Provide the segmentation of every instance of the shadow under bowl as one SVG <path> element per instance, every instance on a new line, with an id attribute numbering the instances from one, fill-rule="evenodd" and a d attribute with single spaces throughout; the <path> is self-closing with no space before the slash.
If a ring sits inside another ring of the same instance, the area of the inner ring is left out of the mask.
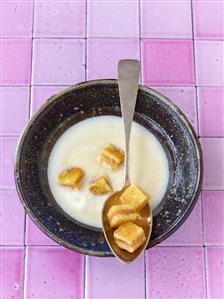
<path id="1" fill-rule="evenodd" d="M 51 150 L 56 141 L 66 129 L 84 119 L 101 115 L 112 115 L 121 116 L 118 87 L 117 80 L 98 80 L 78 84 L 50 98 L 34 115 L 28 123 L 20 139 L 17 150 L 15 168 L 15 178 L 18 192 L 23 205 L 30 217 L 39 228 L 52 239 L 62 245 L 73 250 L 86 254 L 101 256 L 113 256 L 101 230 L 84 225 L 71 218 L 58 206 L 52 195 L 48 184 L 47 173 L 48 158 Z M 188 216 L 196 203 L 202 180 L 202 155 L 200 145 L 192 127 L 182 112 L 168 99 L 152 89 L 141 86 L 139 88 L 134 118 L 135 121 L 142 125 L 156 136 L 163 146 L 168 158 L 170 174 L 167 190 L 160 204 L 153 212 L 153 228 L 151 237 L 147 249 L 163 241 L 182 225 Z"/>

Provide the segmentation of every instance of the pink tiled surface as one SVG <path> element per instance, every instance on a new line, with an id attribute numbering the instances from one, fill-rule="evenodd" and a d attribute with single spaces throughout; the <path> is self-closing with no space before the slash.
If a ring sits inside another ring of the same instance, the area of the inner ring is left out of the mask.
<path id="1" fill-rule="evenodd" d="M 224 299 L 224 294 L 224 213 L 224 53 L 224 29 L 223 1 L 197 0 L 162 1 L 144 0 L 132 0 L 112 1 L 108 0 L 48 1 L 41 0 L 13 1 L 2 0 L 1 4 L 0 69 L 0 238 L 1 283 L 0 288 L 1 299 L 65 299 L 69 298 L 120 299 L 134 298 L 139 299 Z M 158 246 L 150 250 L 132 265 L 124 266 L 112 258 L 86 257 L 63 248 L 41 232 L 25 214 L 15 189 L 13 170 L 16 145 L 20 134 L 27 120 L 49 97 L 75 83 L 91 79 L 116 77 L 116 62 L 123 58 L 136 58 L 141 60 L 142 68 L 142 83 L 149 86 L 171 99 L 186 115 L 200 138 L 204 159 L 204 179 L 200 198 L 190 216 L 180 229 Z"/>
<path id="2" fill-rule="evenodd" d="M 0 242 L 0 245 L 24 245 L 24 235 L 25 215 L 24 210 L 20 202 L 16 191 L 0 191 L 0 204 L 1 208 L 0 217 L 0 226 L 2 230 Z"/>
<path id="3" fill-rule="evenodd" d="M 2 27 L 2 37 L 32 37 L 32 15 L 33 5 L 32 1 L 2 1 L 2 13 L 1 17 Z"/>
<path id="4" fill-rule="evenodd" d="M 114 258 L 87 257 L 86 262 L 86 283 L 87 289 L 86 298 L 91 299 L 101 299 L 107 298 L 114 299 L 118 298 L 127 299 L 125 298 L 135 299 L 144 298 L 144 258 L 140 257 L 135 263 L 131 265 L 127 268 L 127 266 L 117 262 Z M 134 276 L 135 283 L 131 283 Z M 121 284 L 121 276 L 123 279 Z M 103 287 L 103 285 L 107 285 L 107 287 Z"/>
<path id="5" fill-rule="evenodd" d="M 205 41 L 199 40 L 195 42 L 195 52 L 196 74 L 196 81 L 198 86 L 223 86 L 224 84 L 223 66 L 224 62 L 224 40 L 220 41 Z"/>
<path id="6" fill-rule="evenodd" d="M 146 292 L 147 298 L 160 299 L 185 299 L 187 298 L 202 299 L 206 298 L 205 280 L 204 253 L 202 247 L 198 247 L 190 248 L 186 247 L 182 248 L 167 248 L 169 247 L 161 248 L 158 247 L 147 252 L 146 259 L 147 272 L 146 275 Z"/>
<path id="7" fill-rule="evenodd" d="M 67 249 L 60 247 L 52 247 L 29 247 L 27 250 L 25 270 L 27 275 L 27 286 L 25 292 L 25 298 L 28 299 L 32 298 L 41 299 L 55 298 L 72 299 L 79 299 L 83 298 L 83 261 L 84 257 Z"/>
<path id="8" fill-rule="evenodd" d="M 35 5 L 34 32 L 34 36 L 37 37 L 85 37 L 85 1 L 62 1 L 64 2 L 56 1 L 36 1 Z"/>
<path id="9" fill-rule="evenodd" d="M 194 85 L 194 76 L 193 53 L 193 45 L 192 41 L 188 40 L 150 40 L 142 39 L 142 49 L 143 71 L 143 83 L 153 85 L 177 85 L 181 86 L 188 85 Z"/>
<path id="10" fill-rule="evenodd" d="M 29 114 L 29 87 L 0 87 L 0 106 L 2 114 L 1 115 L 2 119 L 1 120 L 1 126 L 0 131 L 1 135 L 16 135 L 20 134 L 25 125 L 26 121 L 28 120 Z"/>
<path id="11" fill-rule="evenodd" d="M 199 132 L 200 136 L 204 137 L 215 136 L 219 136 L 224 137 L 224 88 L 213 88 L 205 87 L 203 88 L 199 88 L 198 93 L 198 100 L 199 106 L 198 104 L 199 114 Z"/>
<path id="12" fill-rule="evenodd" d="M 204 191 L 202 194 L 203 205 L 204 223 L 204 241 L 206 245 L 217 245 L 224 246 L 224 192 L 222 191 L 218 192 L 210 191 Z"/>
<path id="13" fill-rule="evenodd" d="M 196 38 L 200 38 L 205 39 L 207 38 L 212 39 L 219 39 L 224 38 L 224 24 L 223 15 L 224 5 L 223 1 L 193 1 L 194 13 L 194 20 L 195 24 L 194 29 Z"/>
<path id="14" fill-rule="evenodd" d="M 99 1 L 89 0 L 88 3 L 88 14 L 89 12 L 88 21 L 88 25 L 87 30 L 88 37 L 138 37 L 139 33 L 139 25 L 138 0 L 128 1 Z"/>
<path id="15" fill-rule="evenodd" d="M 219 299 L 224 298 L 223 278 L 224 276 L 224 248 L 222 247 L 207 247 L 206 250 L 207 269 L 208 283 L 208 299 Z"/>
<path id="16" fill-rule="evenodd" d="M 126 58 L 127 57 L 133 59 L 139 59 L 140 55 L 139 50 L 139 41 L 136 39 L 118 39 L 120 40 L 112 39 L 89 39 L 87 42 L 87 54 L 88 52 L 87 59 L 87 79 L 90 80 L 100 78 L 100 79 L 105 78 L 116 78 L 116 62 L 120 59 Z M 110 54 L 113 52 L 113 55 Z"/>
<path id="17" fill-rule="evenodd" d="M 33 42 L 33 62 L 32 83 L 35 85 L 52 85 L 73 84 L 84 80 L 84 72 L 85 68 L 84 61 L 84 41 L 80 39 L 35 39 Z"/>
<path id="18" fill-rule="evenodd" d="M 191 1 L 142 1 L 141 6 L 142 19 L 141 26 L 141 33 L 142 37 L 157 38 L 191 38 L 192 36 L 191 8 Z M 168 15 L 173 16 L 171 17 L 167 17 Z"/>
<path id="19" fill-rule="evenodd" d="M 0 247 L 0 254 L 1 276 L 1 298 L 6 299 L 23 299 L 23 288 L 24 280 L 23 282 L 24 265 L 23 261 L 24 257 L 24 247 Z"/>
<path id="20" fill-rule="evenodd" d="M 5 189 L 15 189 L 14 176 L 14 165 L 15 153 L 18 140 L 18 137 L 1 137 L 0 135 L 0 147 L 1 151 L 0 168 L 1 173 L 0 182 L 0 188 Z"/>
<path id="21" fill-rule="evenodd" d="M 31 51 L 32 43 L 31 39 L 2 39 L 1 42 L 1 56 L 0 60 L 1 72 L 0 85 L 30 85 L 31 59 Z"/>

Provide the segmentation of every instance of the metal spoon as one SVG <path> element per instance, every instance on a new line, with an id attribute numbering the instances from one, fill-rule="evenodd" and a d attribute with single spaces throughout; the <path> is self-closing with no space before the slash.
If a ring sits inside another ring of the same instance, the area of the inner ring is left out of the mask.
<path id="1" fill-rule="evenodd" d="M 142 227 L 145 233 L 146 237 L 145 243 L 132 253 L 122 249 L 117 246 L 114 240 L 113 234 L 116 229 L 111 229 L 107 218 L 107 214 L 110 207 L 119 203 L 119 197 L 130 184 L 128 169 L 129 169 L 129 145 L 130 135 L 132 123 L 136 102 L 139 81 L 140 65 L 139 61 L 135 60 L 120 60 L 118 64 L 118 80 L 120 99 L 123 121 L 124 125 L 125 141 L 125 178 L 124 187 L 119 191 L 112 194 L 106 201 L 103 208 L 102 213 L 102 222 L 104 234 L 111 250 L 116 257 L 123 263 L 129 263 L 135 260 L 145 249 L 148 243 L 151 234 L 152 228 L 152 212 L 149 204 L 144 208 L 140 211 L 140 218 L 136 222 L 136 224 Z"/>

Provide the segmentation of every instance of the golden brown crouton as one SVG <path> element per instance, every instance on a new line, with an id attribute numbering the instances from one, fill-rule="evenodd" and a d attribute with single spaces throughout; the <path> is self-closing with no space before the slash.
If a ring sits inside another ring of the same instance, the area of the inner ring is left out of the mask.
<path id="1" fill-rule="evenodd" d="M 85 175 L 83 170 L 82 169 L 77 167 L 73 167 L 65 170 L 58 176 L 58 183 L 64 186 L 71 187 L 69 188 L 75 189 L 79 189 L 81 185 L 82 180 L 84 176 Z"/>
<path id="2" fill-rule="evenodd" d="M 103 195 L 103 194 L 111 192 L 112 190 L 111 186 L 106 176 L 101 176 L 96 179 L 90 182 L 89 187 L 90 192 L 91 192 L 97 195 Z"/>
<path id="3" fill-rule="evenodd" d="M 138 217 L 139 214 L 135 212 L 133 208 L 128 205 L 113 205 L 109 210 L 107 215 L 111 228 L 116 227 L 120 225 L 125 222 L 132 221 L 134 222 Z"/>
<path id="4" fill-rule="evenodd" d="M 98 159 L 101 163 L 103 163 L 108 166 L 113 170 L 117 170 L 120 167 L 124 160 L 124 152 L 121 150 L 112 145 L 109 145 L 102 150 Z"/>
<path id="5" fill-rule="evenodd" d="M 135 224 L 131 222 L 126 222 L 121 225 L 114 233 L 115 243 L 116 241 L 117 246 L 131 253 L 132 253 L 138 248 L 146 241 L 146 237 L 144 232 L 142 228 Z"/>
<path id="6" fill-rule="evenodd" d="M 135 210 L 139 211 L 147 204 L 149 199 L 148 197 L 141 189 L 134 185 L 130 185 L 123 193 L 120 198 L 121 203 L 131 205 Z"/>

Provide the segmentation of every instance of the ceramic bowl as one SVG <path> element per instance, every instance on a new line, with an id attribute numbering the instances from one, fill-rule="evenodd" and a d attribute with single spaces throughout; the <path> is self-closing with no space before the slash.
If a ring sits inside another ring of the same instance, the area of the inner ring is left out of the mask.
<path id="1" fill-rule="evenodd" d="M 34 115 L 28 123 L 21 137 L 17 148 L 15 168 L 15 177 L 17 188 L 22 204 L 33 221 L 45 234 L 58 243 L 73 250 L 86 254 L 101 256 L 108 256 L 112 255 L 101 230 L 86 226 L 69 217 L 56 203 L 49 188 L 47 176 L 47 167 L 49 154 L 54 144 L 63 132 L 72 125 L 84 119 L 100 115 L 112 115 L 121 116 L 121 111 L 119 101 L 118 85 L 116 80 L 98 80 L 78 84 L 62 92 L 51 97 Z M 134 120 L 143 126 L 155 135 L 164 147 L 169 161 L 170 176 L 166 193 L 160 204 L 153 213 L 153 228 L 151 238 L 148 244 L 147 248 L 154 246 L 167 238 L 182 225 L 191 212 L 196 202 L 202 181 L 202 155 L 200 145 L 194 130 L 185 116 L 171 101 L 154 90 L 140 86 L 135 111 Z"/>

